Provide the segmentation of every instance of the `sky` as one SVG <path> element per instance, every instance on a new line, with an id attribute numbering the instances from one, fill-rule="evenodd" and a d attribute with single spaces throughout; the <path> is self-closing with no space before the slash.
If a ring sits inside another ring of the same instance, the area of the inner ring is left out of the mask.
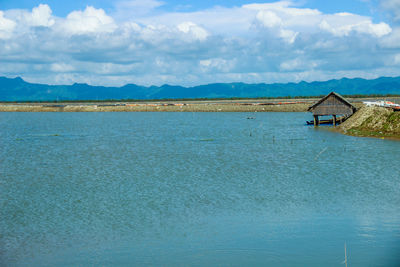
<path id="1" fill-rule="evenodd" d="M 370 79 L 382 76 L 400 76 L 400 0 L 303 0 L 281 1 L 206 0 L 202 1 L 188 0 L 87 0 L 80 1 L 38 0 L 0 0 L 0 76 L 20 77 L 30 82 L 52 84 L 88 83 L 92 85 L 121 86 L 128 83 L 144 85 L 156 85 L 169 84 L 189 86 L 219 82 L 269 83 L 280 82 L 321 81 L 346 77 L 351 78 L 358 77 Z"/>

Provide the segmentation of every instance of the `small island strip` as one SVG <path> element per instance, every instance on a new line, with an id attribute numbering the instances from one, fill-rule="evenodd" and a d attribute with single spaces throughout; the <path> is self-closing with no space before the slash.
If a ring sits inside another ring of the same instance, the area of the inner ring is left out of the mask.
<path id="1" fill-rule="evenodd" d="M 122 100 L 118 101 L 71 101 L 49 102 L 0 102 L 0 112 L 307 112 L 308 107 L 320 99 L 318 97 L 296 98 L 280 98 L 268 99 L 260 98 L 252 99 L 248 98 L 240 99 L 210 99 L 206 100 L 194 99 L 170 100 L 152 100 L 126 101 Z M 363 100 L 375 100 L 376 98 L 366 96 L 362 97 L 350 97 L 348 99 L 355 107 L 360 108 Z M 399 101 L 400 97 L 394 96 Z"/>
<path id="2" fill-rule="evenodd" d="M 306 112 L 308 106 L 316 99 L 292 99 L 294 100 L 282 99 L 271 100 L 265 99 L 243 99 L 241 100 L 196 100 L 168 101 L 130 102 L 81 102 L 71 103 L 67 102 L 53 103 L 0 103 L 0 112 Z"/>

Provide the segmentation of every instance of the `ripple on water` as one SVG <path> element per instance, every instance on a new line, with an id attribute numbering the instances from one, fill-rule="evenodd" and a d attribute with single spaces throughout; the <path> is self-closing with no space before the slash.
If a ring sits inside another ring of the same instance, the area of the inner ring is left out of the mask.
<path id="1" fill-rule="evenodd" d="M 0 186 L 1 200 L 0 241 L 2 262 L 10 266 L 97 265 L 111 266 L 131 264 L 202 265 L 291 265 L 301 263 L 308 266 L 335 265 L 343 261 L 343 244 L 347 243 L 350 255 L 349 262 L 355 265 L 396 261 L 400 238 L 400 174 L 399 142 L 375 139 L 350 137 L 302 125 L 309 115 L 304 113 L 143 113 L 4 113 L 0 119 L 2 147 L 0 153 L 1 175 Z M 256 119 L 247 120 L 250 115 Z"/>

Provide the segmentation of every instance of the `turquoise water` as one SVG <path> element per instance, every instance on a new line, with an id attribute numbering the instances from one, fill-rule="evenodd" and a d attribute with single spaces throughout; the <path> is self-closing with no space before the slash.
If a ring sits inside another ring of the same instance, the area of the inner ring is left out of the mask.
<path id="1" fill-rule="evenodd" d="M 257 266 L 344 266 L 344 244 L 347 244 L 348 266 L 397 266 L 400 262 L 400 141 L 350 137 L 331 132 L 324 128 L 306 127 L 303 123 L 312 116 L 306 113 L 0 113 L 0 266 Z"/>

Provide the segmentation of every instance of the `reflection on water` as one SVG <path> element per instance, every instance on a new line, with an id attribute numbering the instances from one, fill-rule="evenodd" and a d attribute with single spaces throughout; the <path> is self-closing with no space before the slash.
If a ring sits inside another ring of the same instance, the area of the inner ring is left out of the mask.
<path id="1" fill-rule="evenodd" d="M 302 113 L 15 113 L 3 113 L 0 117 L 0 137 L 2 148 L 0 152 L 0 193 L 1 197 L 0 244 L 1 264 L 7 266 L 73 266 L 178 265 L 216 265 L 221 266 L 272 265 L 338 266 L 344 261 L 344 242 L 347 246 L 349 265 L 396 265 L 400 260 L 400 142 L 376 139 L 350 137 L 302 125 L 310 115 Z"/>

